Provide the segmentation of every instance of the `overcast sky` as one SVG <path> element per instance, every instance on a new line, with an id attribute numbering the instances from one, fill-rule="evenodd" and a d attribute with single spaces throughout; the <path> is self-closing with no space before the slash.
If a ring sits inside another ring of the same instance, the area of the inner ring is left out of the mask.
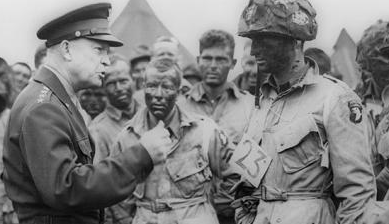
<path id="1" fill-rule="evenodd" d="M 198 47 L 198 40 L 202 33 L 208 29 L 219 28 L 236 34 L 238 21 L 241 11 L 249 0 L 147 0 L 159 18 L 174 35 L 196 56 Z M 25 61 L 33 66 L 33 53 L 40 42 L 36 37 L 36 30 L 48 19 L 68 9 L 92 0 L 0 0 L 0 57 L 5 58 L 10 64 L 19 61 Z M 313 41 L 308 45 L 324 49 L 328 54 L 332 54 L 332 48 L 342 28 L 346 28 L 356 43 L 366 28 L 380 19 L 389 20 L 389 0 L 310 0 L 318 14 L 317 18 L 319 29 L 317 40 Z M 112 15 L 112 21 L 118 16 L 129 0 L 110 0 L 113 6 Z M 236 36 L 237 43 L 236 58 L 240 58 L 243 39 Z"/>

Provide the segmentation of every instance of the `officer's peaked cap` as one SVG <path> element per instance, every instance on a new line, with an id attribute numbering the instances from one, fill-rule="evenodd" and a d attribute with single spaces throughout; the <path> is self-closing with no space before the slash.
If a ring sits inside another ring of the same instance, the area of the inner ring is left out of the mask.
<path id="1" fill-rule="evenodd" d="M 70 12 L 51 21 L 40 28 L 37 33 L 38 38 L 46 41 L 46 46 L 49 47 L 59 43 L 64 40 L 70 40 L 83 37 L 85 38 L 107 42 L 112 47 L 118 47 L 124 44 L 114 36 L 109 28 L 109 23 L 108 18 L 110 13 L 111 5 L 110 3 L 95 3 L 97 4 L 92 4 L 82 7 Z"/>

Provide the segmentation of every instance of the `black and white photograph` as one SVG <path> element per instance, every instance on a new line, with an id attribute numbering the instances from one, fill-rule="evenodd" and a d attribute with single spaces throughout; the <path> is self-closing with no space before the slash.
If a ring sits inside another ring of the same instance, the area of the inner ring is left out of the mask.
<path id="1" fill-rule="evenodd" d="M 0 0 L 0 224 L 389 224 L 389 2 L 385 0 L 60 0 Z"/>

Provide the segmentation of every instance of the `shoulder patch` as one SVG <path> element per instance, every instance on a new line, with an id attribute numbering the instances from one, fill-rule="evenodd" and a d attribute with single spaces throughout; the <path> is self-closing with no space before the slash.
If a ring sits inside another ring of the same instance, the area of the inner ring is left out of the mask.
<path id="1" fill-rule="evenodd" d="M 348 100 L 348 106 L 350 111 L 350 115 L 349 117 L 351 122 L 352 122 L 356 124 L 360 123 L 362 120 L 362 106 L 358 101 L 354 100 L 350 100 L 349 102 Z"/>
<path id="2" fill-rule="evenodd" d="M 48 87 L 44 86 L 41 91 L 38 97 L 37 101 L 38 103 L 42 103 L 48 94 L 50 90 L 49 89 Z"/>

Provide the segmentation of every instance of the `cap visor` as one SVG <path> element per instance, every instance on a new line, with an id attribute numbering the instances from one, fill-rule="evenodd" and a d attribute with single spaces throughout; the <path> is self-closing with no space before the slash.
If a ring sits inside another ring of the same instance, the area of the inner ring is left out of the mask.
<path id="1" fill-rule="evenodd" d="M 108 43 L 110 47 L 118 47 L 123 46 L 123 42 L 116 38 L 115 36 L 107 34 L 103 34 L 105 35 L 100 35 L 86 36 L 82 36 L 85 38 L 94 40 L 103 41 Z"/>

